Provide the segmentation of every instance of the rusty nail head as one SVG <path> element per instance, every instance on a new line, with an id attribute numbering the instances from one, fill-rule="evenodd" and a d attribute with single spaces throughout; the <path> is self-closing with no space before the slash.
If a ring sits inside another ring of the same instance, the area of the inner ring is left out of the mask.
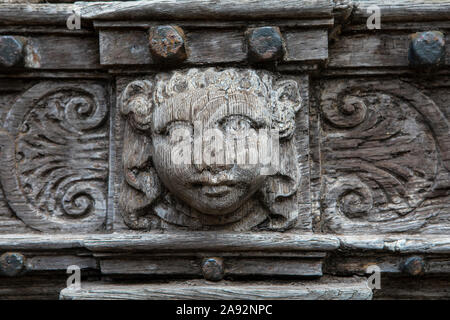
<path id="1" fill-rule="evenodd" d="M 221 258 L 211 257 L 213 258 L 208 258 L 203 260 L 202 269 L 203 275 L 206 280 L 213 281 L 218 281 L 222 280 L 224 275 L 223 261 Z"/>
<path id="2" fill-rule="evenodd" d="M 12 36 L 0 36 L 0 66 L 5 67 L 12 67 L 16 66 L 23 61 L 23 42 L 16 37 Z"/>
<path id="3" fill-rule="evenodd" d="M 248 55 L 250 60 L 254 62 L 263 62 L 274 61 L 282 59 L 284 55 L 284 48 L 282 36 L 280 31 L 278 27 L 266 26 L 268 27 L 264 27 L 252 28 L 247 31 L 248 51 Z"/>
<path id="4" fill-rule="evenodd" d="M 406 259 L 402 266 L 402 271 L 412 276 L 416 276 L 420 275 L 424 273 L 425 264 L 422 258 L 417 256 L 416 256 Z"/>
<path id="5" fill-rule="evenodd" d="M 445 37 L 443 33 L 438 31 L 428 31 L 424 32 L 420 32 L 416 33 L 410 35 L 410 44 L 408 52 L 408 59 L 411 66 L 418 67 L 430 67 L 439 65 L 444 62 L 445 56 Z"/>
<path id="6" fill-rule="evenodd" d="M 154 59 L 160 62 L 167 63 L 181 62 L 187 59 L 186 39 L 183 30 L 177 26 L 173 26 L 168 25 L 164 26 L 151 27 L 150 31 L 150 36 L 149 40 L 150 44 L 150 50 L 152 55 Z"/>
<path id="7" fill-rule="evenodd" d="M 22 254 L 14 252 L 7 252 L 0 256 L 0 274 L 2 274 L 8 276 L 15 276 L 21 273 L 24 268 L 25 264 L 25 258 Z"/>

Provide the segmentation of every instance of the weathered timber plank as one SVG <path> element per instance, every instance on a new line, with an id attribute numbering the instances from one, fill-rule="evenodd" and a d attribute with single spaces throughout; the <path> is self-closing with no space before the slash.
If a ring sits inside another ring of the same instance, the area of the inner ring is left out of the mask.
<path id="1" fill-rule="evenodd" d="M 275 25 L 280 27 L 299 28 L 331 28 L 334 24 L 334 18 L 328 18 L 304 19 L 294 19 L 270 20 L 257 20 L 253 21 L 245 20 L 224 21 L 204 20 L 199 21 L 193 20 L 177 20 L 176 24 L 182 28 L 219 28 L 224 29 L 228 28 L 239 29 L 261 27 L 272 25 Z M 170 20 L 160 20 L 138 21 L 133 20 L 115 21 L 98 21 L 96 20 L 92 23 L 95 29 L 136 28 L 147 30 L 153 26 L 173 24 L 174 22 Z"/>
<path id="2" fill-rule="evenodd" d="M 398 0 L 386 2 L 379 0 L 366 0 L 362 1 L 355 1 L 353 16 L 354 21 L 365 21 L 374 12 L 366 9 L 376 4 L 379 8 L 382 16 L 382 21 L 420 21 L 441 20 L 445 21 L 450 19 L 450 1 L 432 0 Z"/>
<path id="3" fill-rule="evenodd" d="M 65 272 L 69 266 L 73 265 L 77 265 L 81 269 L 98 269 L 97 263 L 95 259 L 91 257 L 81 257 L 70 255 L 63 255 L 47 256 L 43 255 L 41 256 L 35 256 L 26 259 L 25 267 L 27 272 L 40 271 L 55 271 L 60 270 Z"/>
<path id="4" fill-rule="evenodd" d="M 141 20 L 151 17 L 155 19 L 185 19 L 194 20 L 209 19 L 207 20 L 260 19 L 293 18 L 297 19 L 304 18 L 331 17 L 333 8 L 333 2 L 329 0 L 306 0 L 302 1 L 290 0 L 286 0 L 281 2 L 270 0 L 247 0 L 243 1 L 233 0 L 226 0 L 218 2 L 213 0 L 183 0 L 179 1 L 167 0 L 152 0 L 148 1 L 108 2 L 88 3 L 78 2 L 77 4 L 80 8 L 82 18 L 96 20 Z"/>
<path id="5" fill-rule="evenodd" d="M 373 300 L 382 299 L 410 299 L 425 300 L 432 299 L 434 300 L 439 299 L 448 300 L 450 297 L 450 279 L 447 275 L 443 276 L 421 277 L 400 277 L 396 275 L 391 276 L 385 275 L 381 278 L 381 290 L 374 290 Z"/>
<path id="6" fill-rule="evenodd" d="M 284 33 L 284 37 L 285 37 L 287 54 L 285 60 L 289 62 L 294 61 L 322 61 L 328 59 L 328 34 L 327 30 L 319 30 L 298 31 L 300 30 L 292 31 L 288 31 Z"/>
<path id="7" fill-rule="evenodd" d="M 25 67 L 33 69 L 96 69 L 100 68 L 99 62 L 98 45 L 98 39 L 94 37 L 48 36 L 36 36 L 28 39 L 25 49 L 26 53 L 25 60 Z"/>
<path id="8" fill-rule="evenodd" d="M 197 232 L 193 231 L 188 233 L 156 234 L 134 235 L 120 235 L 116 234 L 116 239 L 112 238 L 108 239 L 101 237 L 97 239 L 93 238 L 84 241 L 85 246 L 90 250 L 98 252 L 113 250 L 114 251 L 126 251 L 130 250 L 139 251 L 160 250 L 164 251 L 177 250 L 185 251 L 188 250 L 212 250 L 217 251 L 240 250 L 244 251 L 263 250 L 280 251 L 295 250 L 324 251 L 336 249 L 338 245 L 337 239 L 333 237 L 318 235 L 305 235 L 283 234 L 261 233 L 256 234 L 236 233 L 223 233 Z"/>
<path id="9" fill-rule="evenodd" d="M 167 257 L 135 258 L 128 256 L 126 257 L 107 259 L 101 259 L 100 264 L 102 274 L 109 275 L 188 275 L 202 277 L 202 257 Z M 317 277 L 322 276 L 322 264 L 321 259 L 308 259 L 298 258 L 280 259 L 233 257 L 224 257 L 224 276 L 274 276 Z"/>
<path id="10" fill-rule="evenodd" d="M 409 274 L 404 271 L 403 266 L 406 260 L 412 256 L 408 255 L 391 255 L 387 254 L 379 255 L 373 255 L 343 256 L 337 255 L 330 256 L 324 272 L 328 274 L 343 276 L 354 275 L 369 276 L 372 272 L 367 272 L 367 268 L 372 265 L 376 265 L 383 274 L 402 275 L 409 276 Z M 420 257 L 424 260 L 423 274 L 427 275 L 450 274 L 450 261 L 447 257 L 431 256 L 429 257 Z"/>
<path id="11" fill-rule="evenodd" d="M 373 291 L 368 287 L 366 278 L 347 278 L 343 279 L 327 278 L 316 281 L 298 282 L 294 284 L 242 283 L 237 284 L 222 282 L 218 284 L 201 281 L 175 282 L 160 285 L 158 284 L 121 285 L 98 283 L 83 283 L 81 290 L 67 289 L 61 290 L 60 299 L 87 300 L 97 299 L 110 300 L 132 299 L 139 300 L 168 299 L 250 299 L 254 300 L 269 299 L 310 300 L 316 299 L 337 300 L 371 300 Z"/>
<path id="12" fill-rule="evenodd" d="M 69 235 L 59 234 L 51 235 L 29 234 L 0 234 L 0 251 L 25 250 L 50 250 L 87 249 L 93 252 L 109 252 L 150 251 L 154 252 L 163 251 L 197 251 L 213 252 L 228 251 L 266 251 L 270 252 L 303 251 L 324 251 L 343 250 L 388 252 L 403 253 L 445 254 L 450 253 L 450 237 L 446 235 L 385 235 L 360 235 L 356 236 L 344 235 L 328 235 L 310 234 L 298 235 L 290 233 L 233 233 L 199 232 L 188 232 L 165 234 L 145 233 L 147 234 L 125 233 L 99 234 L 75 234 Z"/>
<path id="13" fill-rule="evenodd" d="M 14 4 L 2 3 L 4 4 L 0 4 L 0 25 L 17 24 L 22 24 L 26 21 L 27 25 L 65 25 L 68 18 L 73 13 L 74 5 L 68 4 Z"/>
<path id="14" fill-rule="evenodd" d="M 190 53 L 185 63 L 197 65 L 220 63 L 245 62 L 247 58 L 247 46 L 244 33 L 245 30 L 195 29 L 197 30 L 185 30 L 187 47 Z M 148 32 L 137 29 L 131 29 L 126 31 L 105 29 L 99 31 L 100 47 L 100 61 L 102 65 L 142 65 L 154 63 L 149 48 Z M 326 30 L 289 30 L 284 33 L 287 51 L 284 61 L 289 62 L 310 62 L 323 61 L 328 58 L 328 36 Z"/>
<path id="15" fill-rule="evenodd" d="M 295 259 L 281 260 L 257 259 L 249 259 L 231 258 L 225 260 L 224 264 L 225 268 L 225 275 L 238 276 L 290 276 L 313 277 L 319 277 L 323 275 L 322 270 L 322 262 L 319 260 Z"/>
<path id="16" fill-rule="evenodd" d="M 409 64 L 408 58 L 409 34 L 386 34 L 362 34 L 350 35 L 343 37 L 328 48 L 330 57 L 328 67 L 334 68 L 359 67 L 407 67 Z M 450 53 L 450 35 L 446 36 L 446 50 Z M 445 64 L 450 66 L 450 55 L 447 54 Z"/>
<path id="17" fill-rule="evenodd" d="M 128 257 L 128 258 L 105 259 L 100 261 L 100 266 L 102 274 L 111 275 L 181 275 L 200 276 L 202 275 L 201 268 L 201 262 L 199 259 L 187 258 L 169 257 L 157 259 L 156 258 L 150 259 L 133 259 Z"/>

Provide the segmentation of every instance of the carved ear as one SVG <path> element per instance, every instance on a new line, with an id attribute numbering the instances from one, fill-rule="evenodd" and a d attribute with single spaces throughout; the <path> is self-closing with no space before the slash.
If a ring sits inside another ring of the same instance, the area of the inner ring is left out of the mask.
<path id="1" fill-rule="evenodd" d="M 152 117 L 153 105 L 152 99 L 153 85 L 151 81 L 147 80 L 136 80 L 127 85 L 120 98 L 120 107 L 121 113 L 125 116 L 127 116 L 131 124 L 136 128 L 143 131 L 150 129 Z"/>
<path id="2" fill-rule="evenodd" d="M 122 209 L 122 215 L 126 224 L 133 229 L 149 229 L 155 220 L 150 213 L 150 208 L 162 192 L 162 186 L 155 170 L 151 165 L 151 139 L 147 135 L 132 128 L 130 123 L 126 122 L 124 130 L 124 140 L 122 157 L 124 180 L 120 193 L 119 202 Z"/>
<path id="3" fill-rule="evenodd" d="M 272 125 L 273 129 L 277 129 L 279 132 L 280 139 L 289 138 L 291 137 L 295 130 L 295 115 L 302 105 L 302 101 L 297 82 L 293 80 L 284 80 L 277 83 L 272 94 L 273 107 L 272 112 L 273 119 L 272 120 Z"/>
<path id="4" fill-rule="evenodd" d="M 297 191 L 299 184 L 299 174 L 297 164 L 297 155 L 294 138 L 283 142 L 280 146 L 280 162 L 279 171 L 275 175 L 267 177 L 265 186 L 262 190 L 263 196 L 263 202 L 271 213 L 268 221 L 260 227 L 271 230 L 282 231 L 289 229 L 297 222 L 298 215 Z"/>

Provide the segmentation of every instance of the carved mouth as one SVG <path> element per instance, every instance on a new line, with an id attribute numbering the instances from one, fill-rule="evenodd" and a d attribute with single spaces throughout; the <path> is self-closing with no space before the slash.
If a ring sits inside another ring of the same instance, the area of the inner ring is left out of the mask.
<path id="1" fill-rule="evenodd" d="M 227 185 L 218 185 L 214 186 L 210 185 L 203 185 L 201 188 L 202 193 L 209 197 L 220 197 L 224 196 L 230 192 L 231 191 L 231 187 Z"/>

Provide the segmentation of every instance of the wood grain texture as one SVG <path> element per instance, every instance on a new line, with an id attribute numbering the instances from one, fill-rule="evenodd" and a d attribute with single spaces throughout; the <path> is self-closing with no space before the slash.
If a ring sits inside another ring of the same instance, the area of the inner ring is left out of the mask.
<path id="1" fill-rule="evenodd" d="M 445 233 L 448 210 L 446 191 L 448 187 L 448 175 L 449 125 L 446 116 L 434 101 L 406 81 L 378 81 L 338 80 L 327 83 L 322 93 L 321 153 L 323 177 L 321 210 L 323 214 L 321 219 L 323 230 L 342 233 L 368 233 L 414 232 L 431 231 L 433 225 L 436 232 Z"/>
<path id="2" fill-rule="evenodd" d="M 203 281 L 175 282 L 161 285 L 153 284 L 127 285 L 116 285 L 97 283 L 87 283 L 79 290 L 67 289 L 61 290 L 60 299 L 73 300 L 81 300 L 102 299 L 109 300 L 132 299 L 146 300 L 161 299 L 205 299 L 209 300 L 220 299 L 249 299 L 253 300 L 270 299 L 303 300 L 323 299 L 328 300 L 370 300 L 373 292 L 368 288 L 366 279 L 348 278 L 344 280 L 331 278 L 307 282 L 298 282 L 294 284 L 266 284 L 244 283 L 238 284 L 232 283 L 208 284 Z"/>
<path id="3" fill-rule="evenodd" d="M 302 17 L 310 18 L 315 17 L 331 17 L 333 6 L 333 2 L 329 0 L 322 0 L 312 1 L 308 0 L 300 1 L 288 0 L 281 2 L 270 0 L 257 1 L 253 0 L 238 1 L 236 0 L 227 0 L 218 2 L 214 1 L 188 0 L 177 1 L 157 0 L 152 0 L 143 2 L 139 1 L 120 2 L 114 3 L 108 2 L 88 3 L 78 2 L 77 5 L 81 7 L 81 15 L 83 19 L 102 20 L 123 20 L 132 19 L 137 20 L 144 19 L 149 17 L 163 19 L 192 19 L 196 20 L 205 19 L 225 20 L 240 19 L 250 19 L 248 20 L 260 19 L 293 18 L 298 19 Z"/>
<path id="4" fill-rule="evenodd" d="M 0 234 L 0 251 L 13 251 L 28 250 L 32 251 L 84 249 L 97 253 L 132 252 L 235 252 L 270 252 L 282 254 L 286 252 L 333 251 L 337 250 L 361 252 L 365 251 L 377 253 L 384 252 L 403 254 L 421 253 L 426 254 L 450 254 L 450 237 L 444 234 L 440 235 L 330 235 L 310 234 L 298 235 L 287 233 L 283 234 L 266 232 L 260 233 L 183 232 L 170 234 L 147 233 L 75 234 L 68 235 L 60 234 L 50 235 L 28 234 Z"/>
<path id="5" fill-rule="evenodd" d="M 354 1 L 355 4 L 353 14 L 353 19 L 356 21 L 365 21 L 374 12 L 366 10 L 371 6 L 375 5 L 379 6 L 382 16 L 382 21 L 425 21 L 438 20 L 445 21 L 450 19 L 450 1 L 432 0 L 402 0 L 390 1 L 388 4 L 378 0 L 366 0 L 362 1 Z"/>
<path id="6" fill-rule="evenodd" d="M 32 69 L 55 69 L 63 70 L 65 69 L 84 70 L 100 69 L 99 59 L 98 38 L 87 36 L 83 37 L 63 36 L 43 35 L 28 38 L 25 48 L 25 67 Z"/>
<path id="7" fill-rule="evenodd" d="M 355 34 L 350 34 L 342 38 L 330 46 L 329 51 L 330 58 L 328 68 L 349 68 L 372 67 L 408 67 L 409 63 L 408 61 L 409 33 L 382 33 L 374 34 L 359 33 Z M 450 35 L 446 36 L 446 51 L 450 52 Z M 447 54 L 445 61 L 445 65 L 450 65 L 450 56 Z"/>
<path id="8" fill-rule="evenodd" d="M 107 275 L 124 276 L 122 275 L 172 276 L 181 275 L 195 277 L 202 277 L 202 257 L 172 257 L 156 256 L 149 258 L 129 256 L 130 257 L 121 257 L 101 259 L 100 265 L 101 273 Z M 224 257 L 224 275 L 226 278 L 231 277 L 265 277 L 269 276 L 274 277 L 319 277 L 323 275 L 322 270 L 322 259 L 302 258 L 272 259 L 268 258 L 258 257 L 249 258 L 243 257 Z"/>
<path id="9" fill-rule="evenodd" d="M 369 276 L 373 272 L 368 272 L 367 268 L 372 265 L 378 266 L 383 276 L 390 275 L 397 275 L 410 276 L 403 269 L 404 264 L 409 255 L 372 255 L 363 254 L 356 256 L 352 255 L 348 256 L 344 255 L 343 256 L 335 255 L 329 257 L 326 267 L 325 273 L 340 276 L 358 275 L 363 276 Z M 432 276 L 450 274 L 450 262 L 447 256 L 435 256 L 421 257 L 424 262 L 424 267 L 422 275 Z"/>
<path id="10" fill-rule="evenodd" d="M 185 64 L 190 65 L 201 65 L 223 63 L 245 63 L 247 59 L 247 45 L 245 37 L 245 29 L 212 29 L 185 29 L 186 39 L 189 54 Z M 123 30 L 105 29 L 99 31 L 100 37 L 100 63 L 105 66 L 136 65 L 150 65 L 155 64 L 150 53 L 148 43 L 148 32 L 138 29 Z M 290 30 L 283 33 L 287 51 L 284 61 L 289 63 L 296 62 L 325 62 L 328 58 L 328 37 L 326 29 L 310 30 Z"/>

